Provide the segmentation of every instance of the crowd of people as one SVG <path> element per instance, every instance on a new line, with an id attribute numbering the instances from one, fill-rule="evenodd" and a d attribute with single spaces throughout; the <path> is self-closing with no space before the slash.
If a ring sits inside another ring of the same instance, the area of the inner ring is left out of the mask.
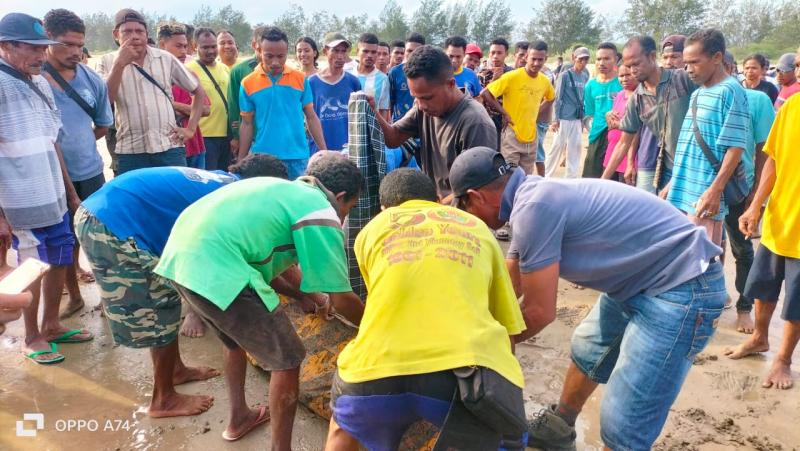
<path id="1" fill-rule="evenodd" d="M 32 364 L 56 364 L 66 359 L 57 346 L 94 340 L 88 329 L 66 327 L 62 321 L 85 308 L 78 282 L 97 282 L 112 339 L 125 347 L 150 349 L 154 372 L 150 417 L 199 415 L 213 406 L 212 396 L 180 394 L 174 386 L 220 375 L 213 367 L 188 367 L 180 356 L 178 335 L 194 338 L 213 330 L 223 344 L 230 417 L 222 438 L 233 441 L 269 421 L 273 449 L 290 450 L 305 345 L 289 320 L 278 295 L 299 303 L 306 312 L 360 326 L 341 352 L 331 384 L 331 420 L 326 450 L 395 450 L 411 424 L 424 419 L 440 428 L 437 449 L 575 449 L 575 420 L 599 383 L 605 384 L 600 419 L 602 440 L 609 449 L 649 449 L 658 437 L 696 355 L 708 344 L 723 310 L 735 303 L 724 286 L 724 248 L 730 243 L 735 266 L 737 330 L 750 337 L 724 353 L 734 360 L 769 350 L 768 329 L 782 291 L 783 337 L 762 386 L 792 388 L 791 358 L 800 337 L 800 179 L 800 156 L 790 149 L 800 141 L 800 53 L 782 55 L 772 71 L 767 57 L 754 53 L 737 64 L 719 30 L 702 29 L 689 36 L 632 36 L 621 49 L 612 42 L 577 47 L 551 71 L 545 41 L 510 43 L 502 37 L 480 44 L 452 35 L 439 49 L 417 32 L 388 43 L 367 32 L 354 43 L 334 30 L 320 44 L 308 36 L 292 43 L 278 27 L 257 26 L 249 44 L 254 56 L 242 60 L 232 32 L 172 22 L 161 23 L 152 37 L 143 14 L 128 8 L 115 13 L 113 36 L 119 47 L 87 66 L 84 22 L 70 10 L 54 9 L 41 20 L 22 13 L 9 13 L 0 20 L 0 260 L 5 275 L 6 250 L 50 264 L 50 270 L 27 291 L 0 295 L 0 324 L 24 317 L 23 353 Z M 570 364 L 558 402 L 527 418 L 521 397 L 525 383 L 514 345 L 534 337 L 555 320 L 559 277 L 602 294 L 572 336 Z M 243 391 L 248 357 L 270 373 L 268 406 L 250 407 Z M 104 137 L 115 177 L 107 182 L 97 141 Z M 80 268 L 78 250 L 82 249 L 92 271 Z M 511 240 L 506 256 L 496 240 Z"/>

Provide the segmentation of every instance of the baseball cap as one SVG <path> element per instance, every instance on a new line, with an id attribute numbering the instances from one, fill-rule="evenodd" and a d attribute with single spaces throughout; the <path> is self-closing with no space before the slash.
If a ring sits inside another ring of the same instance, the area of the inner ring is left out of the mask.
<path id="1" fill-rule="evenodd" d="M 7 41 L 21 42 L 33 45 L 51 45 L 60 43 L 49 39 L 46 33 L 41 20 L 23 13 L 9 13 L 0 20 L 0 42 Z"/>
<path id="2" fill-rule="evenodd" d="M 325 35 L 324 40 L 324 45 L 329 48 L 334 48 L 342 43 L 346 43 L 348 47 L 352 47 L 352 44 L 340 33 L 330 32 Z"/>
<path id="3" fill-rule="evenodd" d="M 778 61 L 775 67 L 776 70 L 782 72 L 790 72 L 795 70 L 795 64 L 796 54 L 792 53 L 786 53 L 781 56 Z"/>
<path id="4" fill-rule="evenodd" d="M 590 58 L 591 54 L 588 48 L 584 47 L 580 47 L 576 49 L 575 49 L 573 53 L 573 56 L 577 59 L 578 59 L 586 57 L 586 58 Z"/>
<path id="5" fill-rule="evenodd" d="M 129 8 L 125 8 L 117 12 L 115 15 L 114 24 L 115 22 L 115 30 L 125 23 L 130 22 L 136 22 L 140 23 L 146 27 L 147 25 L 146 21 L 143 15 L 137 11 Z"/>
<path id="6" fill-rule="evenodd" d="M 473 43 L 470 43 L 466 45 L 465 54 L 476 54 L 481 58 L 483 57 L 482 52 L 482 51 L 478 45 Z"/>
<path id="7" fill-rule="evenodd" d="M 673 52 L 683 52 L 685 44 L 686 36 L 677 34 L 668 36 L 663 40 L 661 47 L 663 52 L 663 50 L 668 47 L 671 47 Z"/>
<path id="8" fill-rule="evenodd" d="M 449 173 L 449 180 L 454 197 L 452 205 L 458 206 L 460 199 L 467 194 L 468 189 L 478 189 L 490 183 L 501 176 L 512 171 L 513 167 L 508 164 L 500 153 L 488 147 L 481 146 L 465 150 L 454 160 Z"/>

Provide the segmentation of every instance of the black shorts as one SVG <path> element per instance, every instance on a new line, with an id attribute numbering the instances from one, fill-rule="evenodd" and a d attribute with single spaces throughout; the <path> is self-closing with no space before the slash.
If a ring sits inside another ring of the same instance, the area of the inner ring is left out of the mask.
<path id="1" fill-rule="evenodd" d="M 81 201 L 85 200 L 101 188 L 105 182 L 105 178 L 103 172 L 86 180 L 76 181 L 72 182 L 78 196 Z"/>
<path id="2" fill-rule="evenodd" d="M 281 305 L 270 313 L 256 292 L 248 287 L 238 295 L 226 310 L 222 310 L 212 302 L 191 290 L 173 281 L 173 285 L 183 299 L 188 302 L 210 327 L 214 329 L 225 346 L 230 349 L 241 348 L 248 352 L 265 370 L 275 371 L 299 368 L 306 354 L 305 348 Z"/>
<path id="3" fill-rule="evenodd" d="M 778 255 L 774 253 L 762 244 L 756 252 L 754 261 L 748 276 L 744 292 L 745 296 L 767 302 L 777 302 L 784 282 L 785 282 L 785 296 L 781 318 L 788 321 L 800 321 L 800 259 L 791 258 Z"/>

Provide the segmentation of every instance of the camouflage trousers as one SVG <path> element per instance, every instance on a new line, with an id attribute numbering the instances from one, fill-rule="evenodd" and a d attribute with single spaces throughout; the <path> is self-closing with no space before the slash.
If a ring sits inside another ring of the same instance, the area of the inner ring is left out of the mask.
<path id="1" fill-rule="evenodd" d="M 103 306 L 115 343 L 134 348 L 157 347 L 167 345 L 177 338 L 180 324 L 181 304 L 180 297 L 168 281 L 153 272 L 158 262 L 158 257 L 148 251 L 137 248 L 134 238 L 119 239 L 108 228 L 86 209 L 80 206 L 75 216 L 75 231 L 84 253 L 90 263 L 101 292 Z"/>

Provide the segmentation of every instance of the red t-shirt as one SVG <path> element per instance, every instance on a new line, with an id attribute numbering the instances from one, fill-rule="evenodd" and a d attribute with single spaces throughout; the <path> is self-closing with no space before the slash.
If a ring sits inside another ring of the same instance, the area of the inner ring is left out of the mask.
<path id="1" fill-rule="evenodd" d="M 195 134 L 190 140 L 185 142 L 186 156 L 190 157 L 198 155 L 205 151 L 204 142 L 199 125 Z M 172 85 L 172 92 L 175 102 L 190 105 L 192 102 L 192 98 L 190 93 L 184 89 L 176 85 Z M 180 120 L 180 127 L 186 127 L 188 123 L 188 117 L 182 117 Z M 207 96 L 204 103 L 210 106 L 210 101 Z"/>

